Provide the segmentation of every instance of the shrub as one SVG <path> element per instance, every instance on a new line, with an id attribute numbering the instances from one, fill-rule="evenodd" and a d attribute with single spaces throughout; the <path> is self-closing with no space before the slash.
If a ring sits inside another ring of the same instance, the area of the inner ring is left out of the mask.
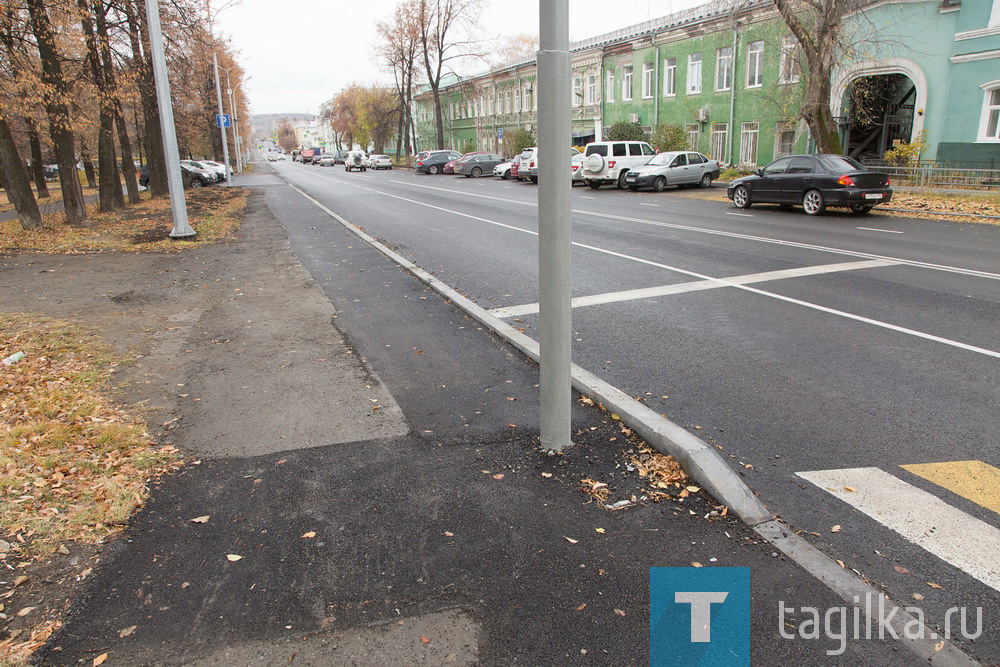
<path id="1" fill-rule="evenodd" d="M 509 134 L 505 133 L 503 147 L 503 155 L 509 159 L 519 154 L 526 148 L 532 147 L 538 145 L 535 136 L 530 132 L 522 128 L 518 128 Z"/>
<path id="2" fill-rule="evenodd" d="M 679 125 L 665 125 L 661 124 L 656 126 L 650 138 L 650 142 L 656 150 L 661 152 L 687 150 L 687 133 L 683 127 Z"/>
<path id="3" fill-rule="evenodd" d="M 614 141 L 642 141 L 647 139 L 646 134 L 638 123 L 633 123 L 622 121 L 611 126 L 608 130 L 607 139 Z"/>

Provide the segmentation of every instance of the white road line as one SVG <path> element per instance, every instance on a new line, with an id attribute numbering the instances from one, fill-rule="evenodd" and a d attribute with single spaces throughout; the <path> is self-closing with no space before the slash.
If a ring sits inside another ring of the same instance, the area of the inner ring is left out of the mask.
<path id="1" fill-rule="evenodd" d="M 933 495 L 909 484 L 877 468 L 862 468 L 803 472 L 795 473 L 909 540 L 996 590 L 1000 592 L 1000 530 L 955 508 Z"/>
<path id="2" fill-rule="evenodd" d="M 901 258 L 804 243 L 740 233 L 624 216 L 616 214 L 609 214 L 586 210 L 572 209 L 572 213 L 608 219 L 726 237 L 849 256 L 871 259 L 883 259 L 921 268 L 925 268 L 996 280 L 1000 280 L 1000 273 L 995 273 Z M 431 186 L 408 183 L 404 181 L 397 180 L 393 182 L 411 186 L 436 190 L 465 196 L 489 199 L 516 204 L 537 207 L 537 200 L 516 200 Z M 728 211 L 726 215 L 735 215 L 752 216 L 752 214 L 740 214 Z M 582 196 L 583 199 L 594 199 L 594 197 Z"/>
<path id="3" fill-rule="evenodd" d="M 591 200 L 595 199 L 595 197 L 589 196 L 581 196 L 582 199 L 586 199 Z"/>
<path id="4" fill-rule="evenodd" d="M 657 204 L 640 202 L 640 205 L 654 207 L 659 207 L 660 205 L 661 204 Z"/>
<path id="5" fill-rule="evenodd" d="M 883 260 L 867 260 L 858 262 L 846 262 L 751 274 L 720 279 L 712 279 L 666 285 L 585 296 L 572 299 L 571 307 L 575 308 L 699 291 L 767 281 L 846 271 L 898 265 L 896 263 Z M 539 313 L 539 303 L 493 309 L 490 313 L 501 319 Z"/>
<path id="6" fill-rule="evenodd" d="M 611 256 L 665 269 L 704 280 L 715 282 L 753 293 L 845 318 L 869 324 L 886 329 L 1000 359 L 1000 352 L 974 346 L 964 343 L 842 311 L 800 300 L 748 286 L 730 282 L 714 277 L 598 247 L 576 242 L 571 245 Z M 385 196 L 500 227 L 536 236 L 538 232 L 495 221 L 385 192 L 374 191 Z M 871 256 L 871 258 L 903 264 L 911 264 L 911 262 L 884 257 Z"/>
<path id="7" fill-rule="evenodd" d="M 726 212 L 725 215 L 735 216 L 746 217 L 756 217 L 752 214 L 748 214 L 735 212 Z"/>
<path id="8" fill-rule="evenodd" d="M 879 232 L 899 234 L 905 233 L 901 231 L 882 229 L 862 227 L 856 227 L 857 229 L 862 230 Z"/>

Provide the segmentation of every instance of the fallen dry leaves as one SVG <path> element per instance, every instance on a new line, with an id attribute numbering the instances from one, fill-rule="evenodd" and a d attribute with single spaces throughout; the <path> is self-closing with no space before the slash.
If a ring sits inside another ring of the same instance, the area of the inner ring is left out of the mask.
<path id="1" fill-rule="evenodd" d="M 225 239 L 237 229 L 248 198 L 247 191 L 237 188 L 204 188 L 185 192 L 190 224 L 198 234 L 191 240 L 172 240 L 167 237 L 173 226 L 169 198 L 147 199 L 138 204 L 114 212 L 98 213 L 95 204 L 87 208 L 92 213 L 86 227 L 71 227 L 65 224 L 65 216 L 61 213 L 43 215 L 43 229 L 31 232 L 23 230 L 17 220 L 0 223 L 0 252 L 26 252 L 68 254 L 121 251 L 132 252 L 171 252 Z"/>
<path id="2" fill-rule="evenodd" d="M 647 480 L 651 489 L 648 494 L 651 500 L 659 500 L 666 497 L 671 497 L 667 490 L 681 490 L 676 494 L 682 498 L 701 489 L 688 485 L 689 479 L 680 464 L 671 456 L 662 454 L 646 445 L 638 447 L 638 453 L 631 456 L 631 461 L 639 475 Z"/>

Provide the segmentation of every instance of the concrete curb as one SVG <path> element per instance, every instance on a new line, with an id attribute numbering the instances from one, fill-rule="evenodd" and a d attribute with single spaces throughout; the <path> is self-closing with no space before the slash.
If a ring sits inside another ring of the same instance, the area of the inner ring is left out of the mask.
<path id="1" fill-rule="evenodd" d="M 728 507 L 751 527 L 774 518 L 748 487 L 713 448 L 687 431 L 581 367 L 572 364 L 572 382 L 574 388 L 602 404 L 654 448 L 678 461 L 690 477 L 718 501 Z M 291 187 L 367 242 L 459 307 L 476 320 L 535 361 L 539 362 L 539 343 L 493 315 L 488 311 L 400 255 L 389 249 L 297 187 L 288 183 Z"/>

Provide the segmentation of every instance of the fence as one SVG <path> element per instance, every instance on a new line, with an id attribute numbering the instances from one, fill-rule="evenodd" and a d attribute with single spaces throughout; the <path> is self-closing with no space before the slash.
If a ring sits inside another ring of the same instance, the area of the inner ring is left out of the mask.
<path id="1" fill-rule="evenodd" d="M 880 160 L 865 160 L 865 166 L 890 174 L 891 182 L 895 185 L 947 189 L 986 191 L 1000 192 L 1000 168 L 992 166 L 972 167 L 943 167 L 932 164 L 890 165 Z"/>

